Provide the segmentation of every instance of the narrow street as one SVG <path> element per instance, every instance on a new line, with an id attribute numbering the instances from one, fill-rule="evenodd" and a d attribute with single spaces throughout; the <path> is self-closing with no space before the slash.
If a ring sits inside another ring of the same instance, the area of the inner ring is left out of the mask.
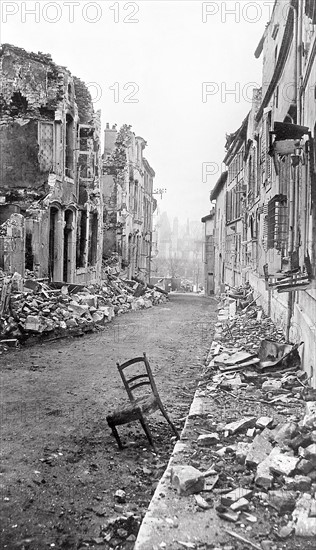
<path id="1" fill-rule="evenodd" d="M 170 301 L 162 305 L 120 316 L 98 333 L 78 338 L 66 339 L 9 352 L 1 356 L 1 549 L 21 548 L 33 550 L 41 550 L 47 547 L 68 549 L 87 548 L 109 548 L 99 537 L 100 526 L 105 524 L 114 516 L 133 514 L 136 527 L 146 510 L 156 486 L 165 468 L 174 445 L 174 437 L 163 417 L 157 412 L 149 421 L 157 448 L 157 454 L 153 453 L 138 423 L 118 427 L 126 448 L 120 452 L 106 422 L 106 415 L 127 399 L 116 366 L 116 361 L 123 361 L 146 352 L 150 362 L 161 398 L 177 428 L 181 430 L 195 391 L 203 362 L 212 340 L 216 309 L 216 300 L 189 294 L 173 294 Z M 133 548 L 135 535 L 119 539 L 116 548 Z M 126 502 L 118 502 L 114 495 L 118 489 L 126 492 Z"/>

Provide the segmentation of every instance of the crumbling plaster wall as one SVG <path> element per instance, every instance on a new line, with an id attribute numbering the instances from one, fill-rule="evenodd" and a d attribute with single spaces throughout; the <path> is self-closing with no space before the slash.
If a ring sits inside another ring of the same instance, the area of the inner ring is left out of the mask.
<path id="1" fill-rule="evenodd" d="M 6 273 L 11 274 L 18 271 L 23 277 L 24 273 L 25 240 L 25 221 L 23 216 L 17 213 L 13 213 L 10 217 L 0 228 L 0 266 Z"/>
<path id="2" fill-rule="evenodd" d="M 4 43 L 0 50 L 0 78 L 1 84 L 0 107 L 0 142 L 1 154 L 0 193 L 5 195 L 9 202 L 12 198 L 13 187 L 21 189 L 17 193 L 17 198 L 26 193 L 28 189 L 39 190 L 41 195 L 45 196 L 45 186 L 47 179 L 47 173 L 41 173 L 39 158 L 38 129 L 38 120 L 54 120 L 56 111 L 64 93 L 64 74 L 52 61 L 50 55 L 27 53 L 22 49 Z"/>
<path id="3" fill-rule="evenodd" d="M 49 266 L 50 207 L 57 205 L 59 214 L 55 237 L 56 249 L 54 255 L 55 275 L 59 281 L 63 275 L 64 233 L 66 211 L 73 210 L 73 232 L 70 245 L 72 258 L 71 279 L 82 282 L 99 280 L 101 273 L 102 251 L 102 197 L 100 191 L 100 112 L 94 112 L 91 96 L 86 85 L 79 79 L 72 76 L 66 68 L 55 65 L 49 55 L 30 53 L 5 43 L 0 50 L 0 75 L 1 83 L 0 106 L 0 147 L 2 160 L 0 174 L 1 222 L 5 221 L 14 211 L 20 212 L 25 216 L 26 236 L 26 255 L 22 253 L 21 262 L 33 263 L 33 269 L 39 278 L 48 276 Z M 79 206 L 89 214 L 98 214 L 98 231 L 96 261 L 93 266 L 88 264 L 88 253 L 83 267 L 76 271 L 76 210 Z M 73 164 L 72 175 L 66 171 L 66 161 L 67 117 L 72 119 Z M 87 148 L 81 159 L 77 144 L 77 130 L 79 124 L 91 127 Z M 77 169 L 77 159 L 82 163 L 82 158 L 86 163 L 85 173 Z"/>

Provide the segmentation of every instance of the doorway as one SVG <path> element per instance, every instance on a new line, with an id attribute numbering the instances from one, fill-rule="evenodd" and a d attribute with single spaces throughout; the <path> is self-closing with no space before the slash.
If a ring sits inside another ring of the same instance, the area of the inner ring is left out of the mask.
<path id="1" fill-rule="evenodd" d="M 64 236 L 63 271 L 63 282 L 72 282 L 73 262 L 73 219 L 74 215 L 72 210 L 65 210 L 64 229 Z"/>

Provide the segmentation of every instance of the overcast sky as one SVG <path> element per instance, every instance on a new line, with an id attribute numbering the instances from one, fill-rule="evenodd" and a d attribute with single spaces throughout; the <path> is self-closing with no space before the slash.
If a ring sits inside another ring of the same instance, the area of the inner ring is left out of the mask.
<path id="1" fill-rule="evenodd" d="M 249 110 L 252 87 L 261 83 L 262 59 L 255 59 L 254 52 L 263 32 L 273 6 L 274 0 L 201 2 L 197 0 L 146 0 L 134 2 L 100 0 L 96 1 L 2 1 L 1 28 L 1 41 L 10 43 L 30 51 L 50 53 L 56 63 L 64 66 L 87 83 L 95 100 L 95 108 L 102 110 L 102 123 L 131 124 L 133 131 L 148 141 L 145 156 L 156 172 L 155 187 L 168 190 L 162 199 L 158 198 L 160 212 L 166 210 L 171 218 L 177 215 L 181 221 L 188 218 L 198 220 L 210 211 L 209 193 L 219 176 L 224 153 L 225 133 L 236 131 Z"/>

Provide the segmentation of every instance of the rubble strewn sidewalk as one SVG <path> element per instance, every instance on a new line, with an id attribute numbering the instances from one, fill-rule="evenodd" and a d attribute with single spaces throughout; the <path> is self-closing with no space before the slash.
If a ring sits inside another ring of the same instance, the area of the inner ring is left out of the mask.
<path id="1" fill-rule="evenodd" d="M 156 491 L 137 538 L 135 550 L 176 550 L 180 548 L 226 550 L 253 548 L 261 550 L 300 549 L 314 549 L 316 532 L 316 391 L 309 387 L 306 374 L 301 371 L 298 347 L 286 343 L 282 334 L 256 304 L 249 293 L 249 299 L 240 304 L 238 313 L 232 318 L 232 302 L 241 300 L 238 294 L 230 296 L 220 308 L 214 341 L 208 356 L 180 441 L 175 448 L 167 469 Z"/>
<path id="2" fill-rule="evenodd" d="M 10 277 L 0 273 L 0 352 L 10 347 L 15 347 L 21 342 L 38 341 L 38 338 L 56 338 L 71 335 L 80 335 L 86 332 L 96 330 L 112 320 L 115 316 L 132 310 L 145 309 L 166 301 L 168 297 L 160 289 L 150 288 L 145 284 L 135 281 L 123 280 L 117 275 L 109 272 L 100 285 L 83 285 L 56 283 L 49 283 L 30 277 L 24 279 L 17 273 Z"/>

